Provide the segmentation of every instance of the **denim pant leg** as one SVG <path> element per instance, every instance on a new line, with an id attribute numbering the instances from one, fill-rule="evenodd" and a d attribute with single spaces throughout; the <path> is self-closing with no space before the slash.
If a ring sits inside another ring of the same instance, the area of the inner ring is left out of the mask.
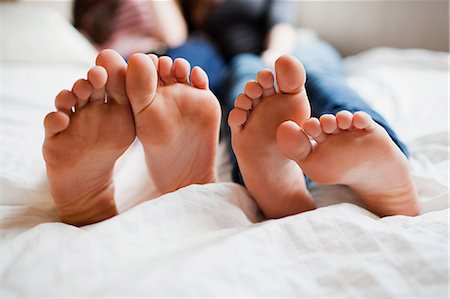
<path id="1" fill-rule="evenodd" d="M 233 109 L 235 100 L 243 91 L 245 86 L 248 81 L 256 78 L 257 73 L 266 67 L 264 63 L 258 55 L 250 54 L 239 54 L 231 60 L 228 67 L 227 80 L 226 84 L 228 91 L 223 106 L 225 115 L 228 116 L 230 111 Z M 232 178 L 234 182 L 244 185 L 243 179 L 240 172 L 231 144 L 231 138 L 228 138 L 231 161 L 233 166 L 232 173 Z M 227 133 L 231 135 L 229 127 L 227 125 Z"/>
<path id="2" fill-rule="evenodd" d="M 173 59 L 178 58 L 185 58 L 191 65 L 191 67 L 200 66 L 208 75 L 210 89 L 221 99 L 223 85 L 223 81 L 225 77 L 226 63 L 223 57 L 213 44 L 207 39 L 199 37 L 188 38 L 187 43 L 175 48 L 170 48 L 166 51 L 165 55 L 169 56 Z"/>
<path id="3" fill-rule="evenodd" d="M 401 142 L 396 134 L 384 118 L 370 107 L 346 82 L 346 75 L 344 71 L 340 54 L 330 45 L 324 41 L 319 39 L 303 41 L 300 41 L 294 53 L 295 56 L 301 60 L 305 67 L 307 76 L 306 88 L 312 109 L 312 116 L 317 117 L 327 113 L 334 114 L 342 110 L 347 110 L 353 113 L 357 111 L 363 111 L 367 113 L 379 124 L 384 127 L 392 139 L 398 146 L 403 153 L 408 157 L 409 153 L 405 145 Z"/>

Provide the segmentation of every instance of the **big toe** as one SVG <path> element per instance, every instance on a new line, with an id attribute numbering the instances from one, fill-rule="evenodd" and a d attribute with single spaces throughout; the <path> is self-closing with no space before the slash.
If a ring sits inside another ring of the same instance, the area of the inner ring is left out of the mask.
<path id="1" fill-rule="evenodd" d="M 305 70 L 303 66 L 298 59 L 293 56 L 289 55 L 284 55 L 276 60 L 275 65 L 276 78 L 278 87 L 281 92 L 289 94 L 301 92 L 306 81 L 306 75 Z"/>
<path id="2" fill-rule="evenodd" d="M 133 54 L 128 61 L 128 68 L 126 74 L 126 89 L 134 114 L 138 114 L 151 104 L 155 96 L 158 82 L 158 76 L 155 65 L 150 56 L 142 54 Z"/>
<path id="3" fill-rule="evenodd" d="M 128 100 L 125 85 L 125 77 L 126 73 L 127 65 L 124 59 L 118 53 L 113 50 L 108 49 L 100 52 L 98 56 L 96 61 L 96 65 L 106 68 L 108 80 L 106 84 L 106 89 L 108 96 L 108 100 L 113 100 L 121 104 L 127 104 Z"/>
<path id="4" fill-rule="evenodd" d="M 296 161 L 303 161 L 309 155 L 312 150 L 312 145 L 308 137 L 302 130 L 299 125 L 292 121 L 286 121 L 279 126 L 277 132 L 277 144 L 280 152 L 290 159 Z"/>

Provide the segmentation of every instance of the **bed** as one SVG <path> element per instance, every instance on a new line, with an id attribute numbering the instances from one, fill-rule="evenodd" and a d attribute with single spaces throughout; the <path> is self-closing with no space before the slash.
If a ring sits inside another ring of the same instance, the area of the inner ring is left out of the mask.
<path id="1" fill-rule="evenodd" d="M 103 222 L 78 228 L 59 222 L 49 192 L 41 150 L 43 138 L 42 118 L 52 109 L 54 98 L 59 90 L 67 88 L 93 65 L 96 53 L 84 39 L 61 17 L 44 9 L 37 10 L 10 4 L 0 4 L 1 28 L 1 176 L 1 223 L 0 298 L 7 298 L 113 298 L 195 298 L 448 298 L 449 143 L 448 112 L 449 54 L 416 49 L 376 48 L 345 59 L 350 84 L 390 121 L 411 151 L 410 165 L 420 195 L 421 213 L 416 217 L 397 216 L 380 218 L 366 210 L 357 197 L 344 187 L 312 185 L 312 191 L 319 209 L 277 220 L 265 220 L 254 201 L 244 188 L 230 181 L 230 166 L 225 145 L 222 141 L 217 159 L 220 182 L 206 185 L 193 185 L 159 197 L 151 190 L 140 144 L 136 142 L 120 160 L 115 171 L 119 215 Z M 300 31 L 300 38 L 314 38 L 313 33 Z"/>

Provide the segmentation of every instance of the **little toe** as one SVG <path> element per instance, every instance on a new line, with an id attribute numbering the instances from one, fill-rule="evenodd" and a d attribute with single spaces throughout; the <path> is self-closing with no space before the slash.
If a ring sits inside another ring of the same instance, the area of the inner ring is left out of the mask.
<path id="1" fill-rule="evenodd" d="M 76 105 L 77 101 L 77 99 L 73 93 L 68 90 L 63 90 L 56 96 L 55 101 L 55 106 L 57 110 L 63 112 L 69 116 L 72 115 L 72 108 Z"/>
<path id="2" fill-rule="evenodd" d="M 326 137 L 325 133 L 322 130 L 321 125 L 319 119 L 312 117 L 314 118 L 307 119 L 302 125 L 303 130 L 316 141 L 320 143 L 324 141 Z"/>
<path id="3" fill-rule="evenodd" d="M 198 66 L 195 66 L 192 70 L 191 74 L 190 75 L 190 80 L 192 84 L 192 86 L 201 89 L 207 90 L 209 87 L 208 77 L 206 73 L 203 69 Z"/>
<path id="4" fill-rule="evenodd" d="M 304 87 L 306 80 L 306 75 L 305 70 L 302 64 L 294 56 L 290 55 L 283 55 L 276 60 L 275 64 L 275 68 L 277 84 L 278 88 L 280 92 L 290 94 L 297 93 L 301 92 Z"/>
<path id="5" fill-rule="evenodd" d="M 306 134 L 302 130 L 299 125 L 292 121 L 286 121 L 281 124 L 278 128 L 277 133 L 277 144 L 280 151 L 287 157 L 292 160 L 297 161 L 303 161 L 309 154 L 312 150 L 312 146 L 311 142 Z"/>
<path id="6" fill-rule="evenodd" d="M 76 109 L 80 109 L 87 105 L 90 97 L 92 93 L 92 87 L 88 81 L 84 79 L 78 79 L 74 84 L 72 88 L 72 93 L 76 96 L 77 100 Z"/>
<path id="7" fill-rule="evenodd" d="M 155 97 L 158 83 L 158 74 L 154 63 L 149 55 L 142 54 L 138 53 L 131 56 L 128 61 L 128 67 L 126 73 L 126 89 L 133 112 L 135 116 L 139 114 L 143 110 L 150 105 Z"/>
<path id="8" fill-rule="evenodd" d="M 244 93 L 250 98 L 252 99 L 256 99 L 260 98 L 263 94 L 263 89 L 260 84 L 253 80 L 248 82 L 247 83 L 244 89 Z"/>
<path id="9" fill-rule="evenodd" d="M 66 129 L 69 125 L 70 121 L 70 119 L 68 115 L 62 112 L 51 112 L 45 117 L 44 121 L 44 125 L 46 137 L 50 137 L 55 135 L 61 132 Z"/>
<path id="10" fill-rule="evenodd" d="M 370 130 L 374 128 L 373 124 L 373 120 L 371 116 L 365 112 L 361 111 L 359 111 L 355 113 L 353 117 L 353 126 L 358 129 L 361 129 Z"/>
<path id="11" fill-rule="evenodd" d="M 253 102 L 251 98 L 244 94 L 240 94 L 236 100 L 234 104 L 235 107 L 244 110 L 249 110 L 252 108 Z"/>
<path id="12" fill-rule="evenodd" d="M 190 66 L 189 62 L 185 59 L 181 58 L 177 58 L 174 60 L 173 67 L 173 72 L 176 79 L 179 83 L 188 84 L 189 84 L 189 78 Z"/>
<path id="13" fill-rule="evenodd" d="M 87 76 L 88 80 L 92 87 L 93 88 L 90 100 L 102 103 L 104 103 L 106 95 L 105 93 L 106 89 L 105 88 L 107 81 L 108 77 L 106 69 L 100 66 L 96 66 L 89 70 L 89 71 Z"/>
<path id="14" fill-rule="evenodd" d="M 125 86 L 125 80 L 127 65 L 125 61 L 120 54 L 113 50 L 108 49 L 106 50 L 102 50 L 98 56 L 96 62 L 96 66 L 102 66 L 107 72 L 107 78 L 106 89 L 108 97 L 108 101 L 115 101 L 120 104 L 128 104 L 128 99 Z"/>
<path id="15" fill-rule="evenodd" d="M 158 65 L 158 73 L 160 78 L 164 85 L 168 85 L 176 83 L 177 81 L 174 75 L 173 70 L 173 59 L 168 56 L 163 56 L 159 58 Z"/>
<path id="16" fill-rule="evenodd" d="M 350 112 L 346 110 L 345 110 L 338 112 L 336 115 L 337 124 L 339 129 L 343 130 L 347 130 L 351 128 L 352 124 L 353 114 Z"/>
<path id="17" fill-rule="evenodd" d="M 228 123 L 232 131 L 242 127 L 243 123 L 244 125 L 246 121 L 248 116 L 248 112 L 239 108 L 234 108 L 229 114 L 228 119 Z"/>
<path id="18" fill-rule="evenodd" d="M 257 81 L 263 89 L 263 97 L 268 97 L 274 95 L 276 92 L 274 86 L 274 76 L 271 70 L 269 69 L 264 69 L 257 74 Z"/>
<path id="19" fill-rule="evenodd" d="M 324 133 L 329 134 L 335 133 L 338 128 L 336 118 L 334 115 L 330 114 L 325 114 L 320 117 L 320 122 L 322 130 Z"/>

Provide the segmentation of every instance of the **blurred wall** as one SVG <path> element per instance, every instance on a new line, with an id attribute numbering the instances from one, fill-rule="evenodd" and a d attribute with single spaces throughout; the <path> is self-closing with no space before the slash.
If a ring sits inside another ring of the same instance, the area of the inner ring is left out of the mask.
<path id="1" fill-rule="evenodd" d="M 402 1 L 398 0 L 366 1 L 357 0 L 349 1 L 334 1 L 295 1 L 298 14 L 298 25 L 312 28 L 323 38 L 333 44 L 343 55 L 350 55 L 375 46 L 387 46 L 403 48 L 424 48 L 434 50 L 449 51 L 449 0 L 410 0 Z"/>
<path id="2" fill-rule="evenodd" d="M 285 0 L 290 2 L 298 12 L 298 25 L 312 28 L 323 38 L 331 43 L 344 55 L 350 55 L 377 46 L 386 46 L 404 48 L 424 48 L 434 50 L 449 51 L 449 0 L 350 0 L 346 1 L 338 0 L 331 1 L 313 0 L 306 1 L 292 0 Z M 28 4 L 42 7 L 52 7 L 69 19 L 71 18 L 72 0 L 19 0 Z"/>
<path id="3" fill-rule="evenodd" d="M 54 10 L 60 13 L 66 18 L 71 21 L 72 19 L 72 0 L 0 0 L 0 4 L 2 2 L 17 2 L 23 5 L 32 6 L 38 8 L 42 7 L 45 8 L 49 8 Z"/>

